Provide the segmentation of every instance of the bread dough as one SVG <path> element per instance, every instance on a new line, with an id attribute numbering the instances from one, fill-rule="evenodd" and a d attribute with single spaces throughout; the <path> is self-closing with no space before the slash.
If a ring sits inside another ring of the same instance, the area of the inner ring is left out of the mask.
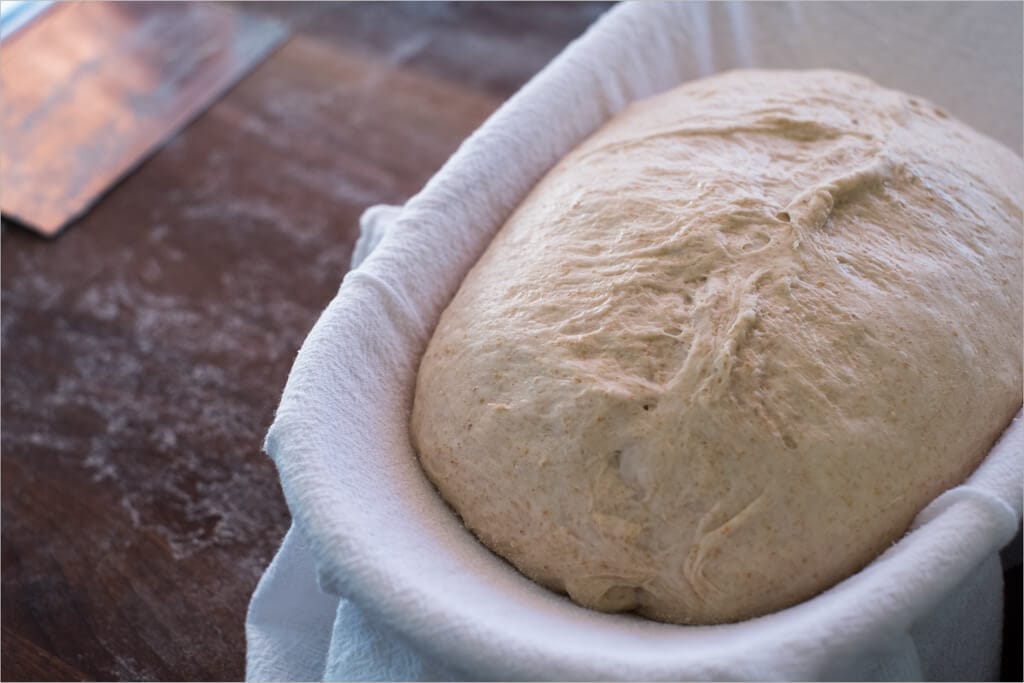
<path id="1" fill-rule="evenodd" d="M 833 71 L 737 71 L 694 82 L 630 106 L 563 159 L 530 193 L 496 236 L 442 316 L 419 369 L 411 426 L 413 442 L 429 478 L 477 537 L 526 575 L 586 606 L 605 611 L 634 610 L 653 619 L 681 623 L 725 623 L 761 615 L 807 599 L 862 568 L 906 531 L 913 517 L 941 491 L 961 481 L 978 464 L 1022 403 L 1022 198 L 1024 161 L 924 100 L 880 87 L 865 78 Z"/>

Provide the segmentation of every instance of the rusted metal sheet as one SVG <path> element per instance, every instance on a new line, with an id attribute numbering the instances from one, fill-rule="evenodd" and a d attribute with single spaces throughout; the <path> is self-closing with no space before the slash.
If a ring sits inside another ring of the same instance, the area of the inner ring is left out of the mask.
<path id="1" fill-rule="evenodd" d="M 286 26 L 276 20 L 220 5 L 201 3 L 146 3 L 86 2 L 56 5 L 0 45 L 0 207 L 5 217 L 52 237 L 91 206 L 105 192 L 261 60 L 287 36 Z"/>

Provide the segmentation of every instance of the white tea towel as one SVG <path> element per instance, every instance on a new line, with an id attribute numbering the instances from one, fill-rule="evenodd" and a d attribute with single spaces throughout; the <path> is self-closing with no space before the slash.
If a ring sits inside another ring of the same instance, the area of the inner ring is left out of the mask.
<path id="1" fill-rule="evenodd" d="M 495 230 L 547 168 L 626 103 L 693 78 L 736 66 L 842 67 L 930 99 L 1018 151 L 1021 147 L 1021 4 L 627 3 L 612 10 L 494 114 L 406 206 L 381 208 L 366 213 L 356 257 L 367 259 L 350 273 L 299 352 L 267 442 L 292 512 L 294 526 L 254 594 L 247 620 L 248 679 L 492 679 L 986 679 L 996 675 L 1001 604 L 999 549 L 1014 536 L 1021 514 L 1023 430 L 1019 418 L 968 483 L 940 496 L 917 518 L 914 530 L 863 571 L 801 605 L 745 623 L 708 627 L 682 627 L 586 611 L 524 579 L 474 540 L 442 502 L 419 469 L 407 437 L 407 419 L 418 360 L 441 311 Z"/>

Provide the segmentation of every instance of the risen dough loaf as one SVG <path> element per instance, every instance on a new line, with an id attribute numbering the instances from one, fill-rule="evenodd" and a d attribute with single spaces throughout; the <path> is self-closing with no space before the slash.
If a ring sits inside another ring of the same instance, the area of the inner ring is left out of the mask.
<path id="1" fill-rule="evenodd" d="M 441 493 L 484 543 L 530 577 L 588 607 L 609 611 L 632 610 L 658 620 L 683 623 L 727 622 L 764 614 L 800 602 L 860 569 L 904 533 L 915 514 L 941 491 L 959 482 L 977 465 L 1020 406 L 1022 393 L 1022 204 L 1024 161 L 926 102 L 840 72 L 739 71 L 701 80 L 631 106 L 564 158 L 531 192 L 493 240 L 444 312 L 419 369 L 411 432 L 423 466 Z"/>

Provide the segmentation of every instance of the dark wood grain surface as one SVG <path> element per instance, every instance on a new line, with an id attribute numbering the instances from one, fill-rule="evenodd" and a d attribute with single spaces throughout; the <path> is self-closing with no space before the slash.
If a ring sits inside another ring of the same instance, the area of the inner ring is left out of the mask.
<path id="1" fill-rule="evenodd" d="M 261 452 L 261 443 L 295 353 L 319 312 L 333 295 L 348 265 L 360 212 L 376 202 L 401 202 L 416 191 L 484 118 L 607 8 L 600 4 L 463 4 L 279 4 L 238 7 L 286 20 L 294 34 L 287 43 L 55 241 L 46 241 L 5 223 L 2 234 L 2 641 L 2 679 L 238 679 L 244 675 L 244 615 L 249 596 L 289 522 L 272 463 Z"/>

